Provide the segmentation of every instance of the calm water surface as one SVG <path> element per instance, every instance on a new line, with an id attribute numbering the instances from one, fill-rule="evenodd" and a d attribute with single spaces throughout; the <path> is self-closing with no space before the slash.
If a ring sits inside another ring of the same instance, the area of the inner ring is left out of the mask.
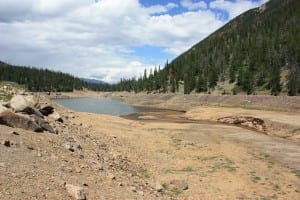
<path id="1" fill-rule="evenodd" d="M 54 99 L 54 101 L 72 110 L 80 112 L 100 113 L 102 114 L 117 115 L 115 116 L 125 115 L 137 112 L 138 112 L 140 108 L 124 104 L 121 100 L 116 99 L 102 98 L 73 98 L 71 99 Z"/>

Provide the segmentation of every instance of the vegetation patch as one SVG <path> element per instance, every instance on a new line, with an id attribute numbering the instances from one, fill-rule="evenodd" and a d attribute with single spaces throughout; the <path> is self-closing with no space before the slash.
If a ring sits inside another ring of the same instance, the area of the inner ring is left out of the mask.
<path id="1" fill-rule="evenodd" d="M 255 183 L 256 183 L 261 180 L 261 176 L 260 178 L 258 175 L 257 176 L 255 171 L 251 171 L 253 172 L 250 172 L 251 180 Z"/>

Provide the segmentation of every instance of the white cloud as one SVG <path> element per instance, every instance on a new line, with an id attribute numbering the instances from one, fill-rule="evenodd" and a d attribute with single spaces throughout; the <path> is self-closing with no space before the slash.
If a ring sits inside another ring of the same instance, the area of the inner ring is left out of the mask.
<path id="1" fill-rule="evenodd" d="M 96 4 L 96 0 L 22 0 L 21 4 L 19 0 L 0 0 L 0 60 L 8 61 L 14 64 L 47 67 L 73 74 L 80 77 L 102 77 L 103 81 L 114 82 L 123 77 L 129 78 L 143 72 L 144 68 L 149 68 L 159 64 L 163 65 L 166 60 L 147 61 L 137 55 L 131 47 L 147 45 L 163 47 L 166 52 L 178 55 L 219 27 L 223 24 L 211 10 L 205 9 L 178 14 L 173 16 L 168 14 L 169 10 L 177 8 L 178 4 L 170 3 L 163 5 L 155 5 L 151 7 L 145 7 L 136 0 L 99 0 Z M 210 6 L 226 8 L 219 0 Z"/>
<path id="2" fill-rule="evenodd" d="M 178 7 L 178 5 L 174 3 L 169 3 L 165 6 L 169 9 L 170 9 L 170 10 Z"/>
<path id="3" fill-rule="evenodd" d="M 206 9 L 207 7 L 207 3 L 206 5 L 205 1 L 200 1 L 194 2 L 191 0 L 181 0 L 181 5 L 189 10 L 193 10 Z"/>
<path id="4" fill-rule="evenodd" d="M 264 3 L 268 0 L 262 0 L 254 2 L 255 1 L 247 0 L 237 0 L 233 1 L 225 0 L 217 0 L 210 2 L 210 8 L 218 9 L 227 11 L 229 15 L 229 19 L 231 19 L 248 10 L 252 8 L 253 8 L 257 7 L 263 3 Z"/>

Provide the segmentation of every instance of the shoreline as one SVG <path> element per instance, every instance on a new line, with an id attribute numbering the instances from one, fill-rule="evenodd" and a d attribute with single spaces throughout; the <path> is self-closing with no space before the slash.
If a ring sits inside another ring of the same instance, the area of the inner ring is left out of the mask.
<path id="1" fill-rule="evenodd" d="M 69 98 L 110 98 L 122 100 L 125 104 L 141 108 L 141 111 L 124 116 L 119 116 L 121 117 L 134 120 L 147 122 L 154 121 L 186 123 L 202 123 L 204 122 L 216 124 L 223 124 L 229 126 L 242 128 L 265 134 L 272 135 L 297 142 L 300 142 L 300 124 L 296 121 L 300 119 L 300 109 L 291 109 L 300 106 L 300 97 L 283 97 L 249 96 L 227 96 L 197 95 L 156 94 L 145 94 L 141 93 L 137 94 L 125 92 L 119 92 L 115 93 L 107 92 L 79 92 L 63 94 Z M 285 102 L 286 107 L 271 107 L 265 106 L 266 98 L 272 102 L 270 103 L 280 104 L 282 100 L 290 99 Z M 236 106 L 235 97 L 238 103 L 247 99 L 248 104 Z M 262 124 L 257 127 L 255 119 L 261 120 Z M 236 124 L 236 120 L 240 121 L 245 120 L 239 124 Z M 214 102 L 208 102 L 211 98 Z"/>
<path id="2" fill-rule="evenodd" d="M 52 99 L 61 98 L 106 98 L 121 99 L 125 103 L 129 105 L 147 107 L 160 108 L 183 111 L 187 111 L 190 109 L 201 106 L 225 107 L 232 108 L 256 109 L 263 110 L 272 111 L 291 112 L 300 113 L 300 96 L 280 96 L 258 95 L 218 95 L 196 94 L 191 94 L 187 95 L 179 94 L 168 93 L 162 94 L 153 94 L 126 92 L 104 92 L 82 91 L 74 91 L 76 92 L 65 93 L 61 93 L 58 96 L 53 93 L 47 96 Z"/>

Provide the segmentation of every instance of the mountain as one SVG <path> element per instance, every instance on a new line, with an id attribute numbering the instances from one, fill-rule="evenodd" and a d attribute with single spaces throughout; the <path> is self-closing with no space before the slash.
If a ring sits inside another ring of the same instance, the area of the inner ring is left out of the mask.
<path id="1" fill-rule="evenodd" d="M 6 81 L 15 82 L 26 87 L 29 91 L 36 92 L 47 92 L 54 91 L 69 92 L 75 90 L 81 90 L 85 88 L 96 91 L 104 91 L 111 90 L 111 86 L 107 84 L 103 83 L 94 83 L 81 80 L 81 79 L 65 73 L 52 71 L 47 69 L 40 69 L 31 67 L 17 66 L 11 65 L 0 61 L 0 81 Z"/>
<path id="2" fill-rule="evenodd" d="M 85 82 L 93 84 L 108 84 L 106 82 L 99 80 L 95 79 L 83 78 L 79 78 Z"/>
<path id="3" fill-rule="evenodd" d="M 300 70 L 299 66 L 300 60 L 300 47 L 299 43 L 300 39 L 300 0 L 271 0 L 258 8 L 252 9 L 240 15 L 206 38 L 198 43 L 166 65 L 164 69 L 143 77 L 137 80 L 133 80 L 121 81 L 119 87 L 128 90 L 132 89 L 137 92 L 146 90 L 151 91 L 155 90 L 177 92 L 183 87 L 184 93 L 197 92 L 202 92 L 209 93 L 217 89 L 222 90 L 224 94 L 244 92 L 248 94 L 254 94 L 261 91 L 268 92 L 273 95 L 277 95 L 281 92 L 291 95 L 296 95 L 300 93 Z"/>

